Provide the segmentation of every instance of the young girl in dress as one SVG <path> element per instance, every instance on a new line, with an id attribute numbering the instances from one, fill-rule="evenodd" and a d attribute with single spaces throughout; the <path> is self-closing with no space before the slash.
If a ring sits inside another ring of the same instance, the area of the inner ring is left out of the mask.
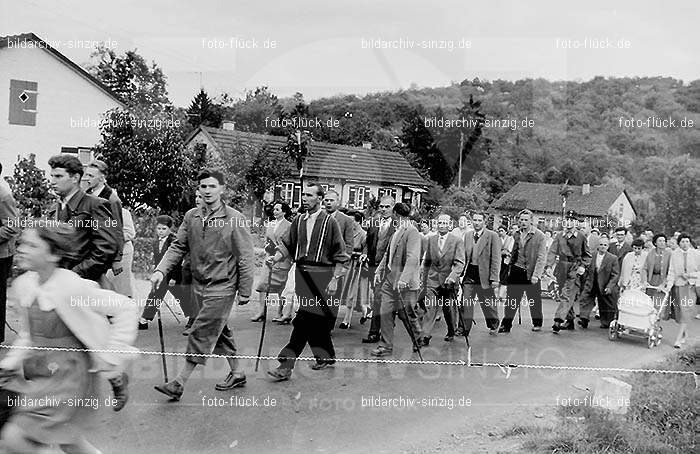
<path id="1" fill-rule="evenodd" d="M 138 314 L 136 302 L 112 291 L 100 289 L 95 282 L 83 279 L 73 272 L 60 267 L 73 250 L 74 229 L 66 224 L 54 224 L 25 231 L 17 251 L 16 262 L 25 272 L 14 281 L 10 294 L 27 316 L 24 329 L 10 351 L 0 363 L 0 371 L 3 387 L 20 393 L 19 399 L 13 403 L 13 414 L 2 430 L 0 446 L 8 453 L 45 452 L 54 444 L 67 453 L 100 453 L 84 438 L 90 420 L 100 406 L 113 406 L 115 402 L 111 397 L 97 397 L 97 372 L 101 371 L 108 375 L 117 370 L 123 370 L 124 362 L 138 351 L 131 346 L 136 337 Z M 95 354 L 70 349 L 86 349 L 103 351 Z"/>

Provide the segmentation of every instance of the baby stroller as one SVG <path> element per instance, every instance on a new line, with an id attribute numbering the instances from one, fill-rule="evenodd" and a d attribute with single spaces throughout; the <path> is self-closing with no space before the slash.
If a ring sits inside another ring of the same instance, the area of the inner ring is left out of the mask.
<path id="1" fill-rule="evenodd" d="M 619 298 L 616 320 L 611 321 L 609 328 L 609 339 L 613 341 L 620 338 L 624 334 L 625 336 L 642 337 L 647 339 L 647 345 L 650 349 L 661 344 L 662 328 L 660 324 L 660 317 L 669 298 L 669 292 L 663 288 L 655 287 L 649 287 L 663 292 L 664 296 L 658 309 L 655 306 L 652 298 L 641 290 L 633 289 L 626 290 Z"/>

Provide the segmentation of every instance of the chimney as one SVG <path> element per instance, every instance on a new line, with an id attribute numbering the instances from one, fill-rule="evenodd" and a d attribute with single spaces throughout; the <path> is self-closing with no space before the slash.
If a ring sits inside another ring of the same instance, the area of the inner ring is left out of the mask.
<path id="1" fill-rule="evenodd" d="M 235 129 L 235 122 L 233 121 L 224 121 L 222 124 L 222 128 L 223 130 L 227 130 L 234 131 Z"/>
<path id="2" fill-rule="evenodd" d="M 368 149 L 372 149 L 372 143 L 371 141 L 367 142 L 368 141 L 363 141 L 362 144 L 362 148 Z"/>
<path id="3" fill-rule="evenodd" d="M 591 185 L 589 184 L 583 184 L 582 187 L 582 195 L 586 195 L 590 194 L 591 190 Z"/>

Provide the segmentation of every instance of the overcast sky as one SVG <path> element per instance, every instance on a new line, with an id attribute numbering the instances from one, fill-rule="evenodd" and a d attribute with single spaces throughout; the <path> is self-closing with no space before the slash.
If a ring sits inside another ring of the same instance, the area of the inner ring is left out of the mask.
<path id="1" fill-rule="evenodd" d="M 281 97 L 301 91 L 307 100 L 340 93 L 357 94 L 418 86 L 439 86 L 474 78 L 515 80 L 528 77 L 541 77 L 551 80 L 587 80 L 595 76 L 671 76 L 688 81 L 700 78 L 700 2 L 694 0 L 673 2 L 637 1 L 444 1 L 385 1 L 377 0 L 331 1 L 187 1 L 175 0 L 83 1 L 0 0 L 0 35 L 33 32 L 48 42 L 61 43 L 57 49 L 79 64 L 86 63 L 91 50 L 72 47 L 90 47 L 81 41 L 112 41 L 121 50 L 137 48 L 140 54 L 160 65 L 167 76 L 169 94 L 175 105 L 187 106 L 201 85 L 213 96 L 225 91 L 235 97 L 256 86 L 267 85 Z M 238 37 L 239 46 L 257 44 L 258 48 L 235 48 Z M 372 49 L 379 43 L 397 48 Z M 622 48 L 599 48 L 610 45 Z"/>

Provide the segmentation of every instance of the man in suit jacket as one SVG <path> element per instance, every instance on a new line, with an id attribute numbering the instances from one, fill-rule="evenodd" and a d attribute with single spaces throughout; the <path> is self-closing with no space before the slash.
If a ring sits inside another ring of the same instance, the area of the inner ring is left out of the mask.
<path id="1" fill-rule="evenodd" d="M 390 242 L 388 249 L 375 273 L 375 283 L 381 285 L 381 307 L 380 311 L 381 321 L 381 334 L 378 348 L 370 353 L 378 357 L 387 356 L 393 354 L 393 343 L 396 311 L 411 331 L 418 344 L 422 343 L 421 327 L 415 309 L 420 283 L 420 269 L 421 235 L 409 218 L 410 208 L 406 203 L 397 203 L 392 210 L 396 216 L 397 228 Z"/>
<path id="2" fill-rule="evenodd" d="M 184 335 L 188 335 L 198 311 L 195 302 L 191 295 L 191 287 L 183 284 L 182 264 L 176 264 L 156 289 L 152 289 L 148 296 L 139 324 L 139 330 L 148 329 L 148 324 L 154 317 L 167 292 L 170 291 L 180 305 L 188 321 L 185 327 Z M 156 231 L 158 238 L 152 242 L 154 268 L 157 267 L 168 249 L 177 236 L 172 231 L 174 223 L 172 218 L 167 215 L 156 216 Z"/>
<path id="3" fill-rule="evenodd" d="M 614 255 L 618 258 L 618 264 L 621 269 L 622 261 L 627 254 L 627 253 L 632 252 L 632 248 L 630 244 L 625 241 L 626 240 L 627 228 L 619 226 L 615 230 L 615 236 L 618 242 L 610 244 L 608 252 L 612 253 Z"/>
<path id="4" fill-rule="evenodd" d="M 395 224 L 392 217 L 392 211 L 395 204 L 394 198 L 390 196 L 383 196 L 379 202 L 379 217 L 372 221 L 367 233 L 367 248 L 369 276 L 373 277 L 389 245 L 391 238 L 395 231 Z M 381 285 L 375 285 L 373 279 L 371 279 L 372 291 L 372 316 L 368 336 L 362 339 L 362 343 L 379 343 L 381 320 L 380 315 L 380 307 L 381 303 L 380 292 Z M 383 276 L 380 276 L 380 280 L 383 280 Z"/>
<path id="5" fill-rule="evenodd" d="M 426 293 L 425 302 L 427 311 L 423 317 L 422 328 L 424 335 L 422 344 L 427 347 L 431 338 L 431 334 L 438 315 L 438 305 L 442 308 L 447 328 L 447 334 L 444 341 L 451 341 L 454 337 L 455 327 L 452 308 L 456 301 L 456 291 L 455 287 L 464 269 L 464 251 L 463 240 L 455 235 L 449 235 L 452 221 L 448 214 L 442 214 L 437 218 L 438 234 L 426 237 L 427 244 L 422 266 L 424 285 Z"/>
<path id="6" fill-rule="evenodd" d="M 620 272 L 619 263 L 616 256 L 608 252 L 609 242 L 608 238 L 601 237 L 598 244 L 597 252 L 588 265 L 587 276 L 580 298 L 580 316 L 579 325 L 584 328 L 588 327 L 591 311 L 595 305 L 595 301 L 597 298 L 600 316 L 601 328 L 607 328 L 614 318 L 616 309 L 615 288 Z"/>
<path id="7" fill-rule="evenodd" d="M 555 276 L 561 292 L 561 298 L 554 317 L 553 332 L 557 333 L 562 329 L 574 329 L 573 315 L 572 311 L 580 286 L 580 277 L 586 272 L 586 267 L 591 260 L 586 237 L 576 227 L 577 222 L 572 216 L 564 220 L 564 230 L 558 233 L 549 249 L 548 260 L 548 266 L 555 266 Z"/>
<path id="8" fill-rule="evenodd" d="M 486 212 L 475 212 L 471 218 L 474 231 L 466 233 L 464 238 L 465 264 L 463 282 L 462 304 L 459 309 L 464 325 L 465 334 L 468 335 L 473 324 L 474 314 L 475 297 L 478 298 L 487 325 L 492 335 L 497 333 L 499 322 L 495 292 L 499 285 L 502 246 L 501 241 L 497 233 L 485 228 Z"/>
<path id="9" fill-rule="evenodd" d="M 51 169 L 51 187 L 59 195 L 60 199 L 49 211 L 49 216 L 57 220 L 70 223 L 77 231 L 77 240 L 78 248 L 73 259 L 69 261 L 70 269 L 82 277 L 88 279 L 105 284 L 104 275 L 112 265 L 117 256 L 119 249 L 119 240 L 121 233 L 118 228 L 119 222 L 113 216 L 109 202 L 105 200 L 85 193 L 80 187 L 80 183 L 83 173 L 83 166 L 76 156 L 65 154 L 53 156 L 48 162 Z"/>
<path id="10" fill-rule="evenodd" d="M 525 294 L 530 308 L 530 313 L 533 324 L 532 331 L 541 331 L 543 321 L 541 295 L 539 282 L 544 270 L 546 259 L 546 238 L 543 232 L 534 226 L 534 214 L 530 210 L 526 209 L 520 212 L 518 216 L 519 231 L 514 235 L 514 246 L 511 258 L 509 274 L 508 278 L 506 303 L 499 333 L 510 333 L 514 316 L 520 304 L 523 294 Z"/>
<path id="11" fill-rule="evenodd" d="M 15 201 L 9 186 L 1 176 L 2 172 L 2 166 L 0 163 L 0 342 L 4 342 L 4 333 L 6 317 L 6 307 L 7 281 L 10 275 L 12 267 L 13 256 L 15 252 L 16 240 L 20 232 L 19 223 L 19 219 Z"/>
<path id="12" fill-rule="evenodd" d="M 338 210 L 340 203 L 340 195 L 334 190 L 328 190 L 324 197 L 324 204 L 326 212 L 338 223 L 345 245 L 348 258 L 352 257 L 354 246 L 354 219 Z M 339 285 L 341 289 L 344 287 L 345 276 L 340 278 Z M 343 301 L 339 301 L 341 305 L 345 305 Z"/>

